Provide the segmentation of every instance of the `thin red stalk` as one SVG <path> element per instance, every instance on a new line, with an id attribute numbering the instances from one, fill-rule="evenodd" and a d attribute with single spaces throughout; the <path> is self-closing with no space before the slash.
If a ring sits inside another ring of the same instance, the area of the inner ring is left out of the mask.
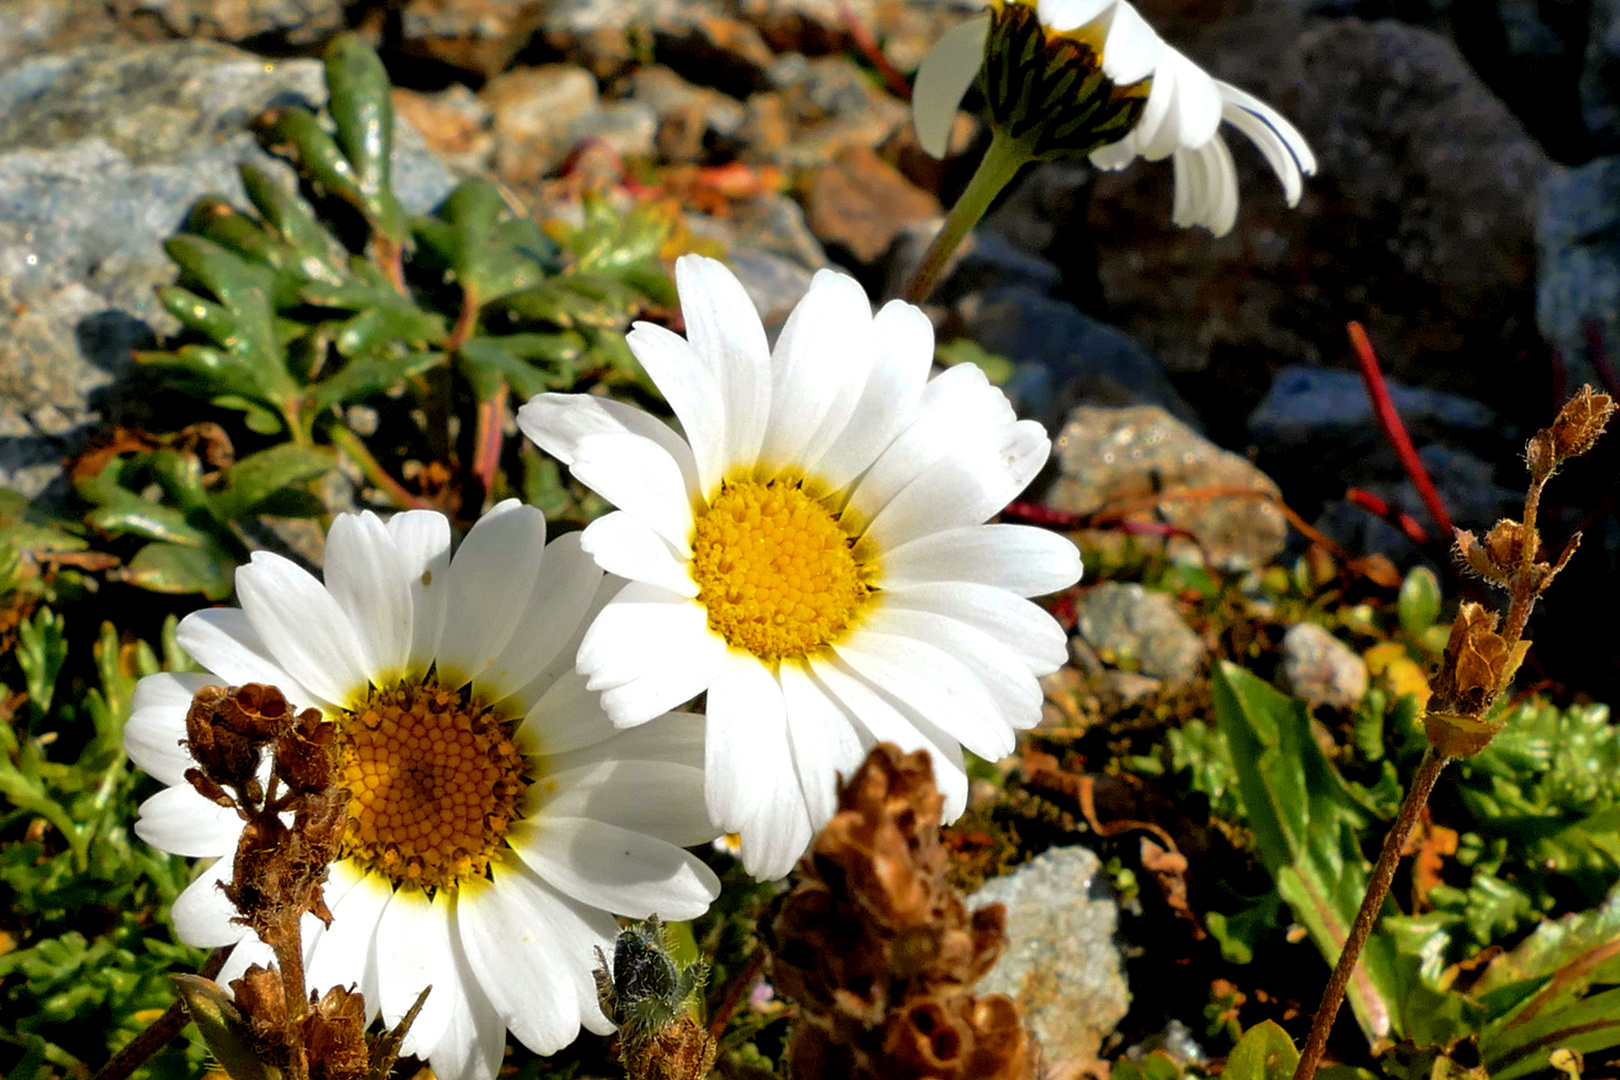
<path id="1" fill-rule="evenodd" d="M 766 955 L 765 948 L 757 948 L 743 972 L 736 977 L 728 988 L 726 997 L 714 1017 L 709 1029 L 710 1038 L 718 1042 L 724 1034 L 726 1027 L 738 1004 L 760 976 Z"/>
<path id="2" fill-rule="evenodd" d="M 1394 406 L 1369 338 L 1359 322 L 1351 321 L 1347 327 L 1375 413 L 1383 430 L 1424 503 L 1441 536 L 1450 537 L 1454 530 L 1448 514 L 1428 474 L 1416 452 L 1409 435 Z"/>
<path id="3" fill-rule="evenodd" d="M 1429 534 L 1418 522 L 1405 512 L 1393 507 L 1385 500 L 1360 488 L 1352 487 L 1346 489 L 1346 498 L 1350 503 L 1395 525 L 1408 539 L 1417 544 L 1426 545 L 1432 540 Z"/>
<path id="4" fill-rule="evenodd" d="M 494 396 L 479 405 L 476 423 L 474 456 L 472 468 L 479 503 L 486 502 L 492 490 L 501 452 L 509 389 L 503 382 Z M 464 515 L 471 509 L 482 509 L 463 506 Z"/>
<path id="5" fill-rule="evenodd" d="M 877 42 L 861 22 L 847 2 L 839 2 L 840 15 L 853 45 L 874 67 L 883 78 L 890 92 L 904 101 L 910 101 L 912 93 L 910 82 L 890 62 Z"/>

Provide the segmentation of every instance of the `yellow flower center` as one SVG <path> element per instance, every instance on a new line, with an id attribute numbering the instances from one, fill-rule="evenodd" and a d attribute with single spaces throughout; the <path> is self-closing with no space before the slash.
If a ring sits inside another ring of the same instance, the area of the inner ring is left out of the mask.
<path id="1" fill-rule="evenodd" d="M 483 875 L 519 810 L 530 777 L 526 763 L 511 739 L 511 723 L 482 705 L 465 690 L 450 690 L 431 677 L 425 680 L 405 680 L 384 689 L 369 689 L 364 702 L 340 719 L 340 781 L 351 797 L 342 853 L 398 883 L 414 882 L 427 887 L 453 886 L 459 879 Z"/>
<path id="2" fill-rule="evenodd" d="M 794 482 L 724 482 L 719 494 L 699 517 L 694 533 L 692 572 L 712 628 L 729 643 L 767 661 L 806 654 L 839 637 L 869 593 L 861 567 L 851 552 L 852 542 L 829 511 Z"/>

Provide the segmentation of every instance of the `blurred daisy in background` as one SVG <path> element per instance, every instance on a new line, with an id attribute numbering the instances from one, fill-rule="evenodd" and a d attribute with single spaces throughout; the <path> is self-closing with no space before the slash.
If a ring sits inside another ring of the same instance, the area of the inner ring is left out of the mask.
<path id="1" fill-rule="evenodd" d="M 967 789 L 962 746 L 991 761 L 1012 752 L 1016 730 L 1038 722 L 1042 697 L 1037 679 L 1065 662 L 1065 633 L 1045 611 L 1025 598 L 1066 589 L 1081 575 L 1079 553 L 1067 539 L 1041 529 L 984 523 L 1027 485 L 1048 458 L 1050 443 L 1039 423 L 1017 420 L 1005 396 L 969 363 L 929 380 L 934 351 L 932 326 L 921 310 L 897 300 L 874 316 L 864 290 L 850 277 L 823 270 L 788 319 L 773 352 L 754 308 L 736 277 L 715 260 L 688 255 L 675 266 L 687 337 L 641 322 L 628 335 L 630 347 L 675 411 L 686 438 L 637 408 L 590 394 L 539 394 L 519 411 L 521 430 L 619 509 L 587 526 L 581 544 L 609 573 L 630 579 L 587 630 L 577 662 L 614 722 L 632 728 L 706 691 L 707 803 L 716 825 L 739 835 L 744 865 L 757 878 L 782 877 L 835 810 L 837 774 L 850 775 L 878 739 L 931 751 L 951 819 L 964 809 Z"/>
<path id="2" fill-rule="evenodd" d="M 242 823 L 235 813 L 205 800 L 186 781 L 185 717 L 194 691 L 207 684 L 275 684 L 296 707 L 317 706 L 337 725 L 341 775 L 351 801 L 341 860 L 332 864 L 324 898 L 334 917 L 329 929 L 309 915 L 304 924 L 305 970 L 311 989 L 358 983 L 369 1006 L 394 1025 L 426 985 L 433 988 L 402 1049 L 429 1061 L 441 1080 L 494 1078 L 505 1051 L 507 1029 L 537 1053 L 551 1054 L 574 1040 L 581 1026 L 607 1033 L 591 974 L 595 947 L 611 948 L 619 930 L 613 914 L 687 919 L 702 913 L 720 889 L 714 874 L 683 848 L 715 837 L 703 805 L 703 720 L 676 714 L 621 733 L 572 669 L 584 625 L 624 583 L 606 579 L 572 533 L 546 545 L 542 512 L 508 500 L 476 523 L 452 559 L 449 521 L 435 512 L 339 515 L 327 538 L 325 584 L 276 554 L 259 553 L 236 573 L 241 607 L 196 612 L 180 624 L 178 640 L 207 673 L 148 676 L 136 688 L 125 744 L 133 761 L 169 787 L 143 804 L 136 832 L 162 851 L 216 859 L 173 904 L 175 929 L 190 944 L 217 948 L 240 942 L 218 978 L 221 983 L 274 956 L 256 937 L 247 939 L 218 883 L 228 878 Z"/>
<path id="3" fill-rule="evenodd" d="M 979 83 L 993 130 L 1004 145 L 992 152 L 1018 159 L 997 165 L 1003 187 L 1023 161 L 1083 156 L 1100 169 L 1121 170 L 1137 158 L 1172 160 L 1175 178 L 1174 223 L 1201 226 L 1220 236 L 1232 229 L 1238 204 L 1237 176 L 1219 125 L 1229 123 L 1256 144 L 1280 180 L 1288 206 L 1298 205 L 1304 177 L 1316 172 L 1315 158 L 1301 133 L 1266 102 L 1211 76 L 1162 40 L 1127 0 L 993 0 L 990 12 L 954 27 L 923 60 L 914 83 L 913 118 L 920 142 L 932 155 L 943 156 L 955 112 L 969 87 Z"/>

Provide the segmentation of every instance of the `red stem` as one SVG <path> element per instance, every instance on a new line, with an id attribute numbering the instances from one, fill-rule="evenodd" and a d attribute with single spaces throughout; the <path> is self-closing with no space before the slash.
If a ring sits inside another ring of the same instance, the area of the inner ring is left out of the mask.
<path id="1" fill-rule="evenodd" d="M 839 12 L 852 44 L 874 67 L 883 78 L 890 92 L 903 101 L 910 101 L 912 94 L 911 84 L 890 62 L 873 36 L 862 24 L 847 2 L 839 2 Z"/>
<path id="2" fill-rule="evenodd" d="M 1394 406 L 1371 343 L 1360 322 L 1350 321 L 1347 327 L 1375 413 L 1384 432 L 1417 490 L 1441 535 L 1449 538 L 1453 532 L 1451 520 L 1427 472 L 1417 454 L 1408 433 Z"/>
<path id="3" fill-rule="evenodd" d="M 1421 545 L 1429 545 L 1431 538 L 1427 531 L 1418 522 L 1405 512 L 1391 506 L 1383 499 L 1360 488 L 1352 487 L 1346 489 L 1346 499 L 1352 504 L 1393 524 L 1412 542 Z"/>
<path id="4" fill-rule="evenodd" d="M 494 479 L 499 463 L 509 390 L 508 386 L 503 382 L 493 397 L 481 403 L 478 409 L 472 470 L 477 491 L 476 496 L 479 504 L 486 503 L 493 489 Z M 482 509 L 463 506 L 464 515 L 470 509 Z"/>

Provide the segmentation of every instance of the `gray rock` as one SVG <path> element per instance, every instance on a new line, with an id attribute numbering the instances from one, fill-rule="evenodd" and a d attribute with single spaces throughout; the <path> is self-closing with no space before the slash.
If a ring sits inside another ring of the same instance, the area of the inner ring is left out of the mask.
<path id="1" fill-rule="evenodd" d="M 290 170 L 261 151 L 245 125 L 272 100 L 325 101 L 321 67 L 313 59 L 271 63 L 228 46 L 198 41 L 44 54 L 0 67 L 0 296 L 0 482 L 33 496 L 59 474 L 58 458 L 75 447 L 90 422 L 136 406 L 120 399 L 115 382 L 130 369 L 129 350 L 177 327 L 156 302 L 152 289 L 176 276 L 160 242 L 180 228 L 194 202 L 214 192 L 246 206 L 236 169 L 249 160 L 292 179 Z M 426 152 L 417 133 L 401 124 L 395 155 L 395 187 L 408 208 L 421 212 L 440 202 L 453 184 L 452 175 Z"/>
<path id="2" fill-rule="evenodd" d="M 1613 365 L 1620 356 L 1620 154 L 1593 160 L 1579 167 L 1555 173 L 1543 184 L 1538 215 L 1538 237 L 1541 249 L 1540 277 L 1536 297 L 1537 321 L 1544 337 L 1558 352 L 1567 366 L 1566 380 L 1570 389 L 1587 380 L 1599 385 L 1597 369 L 1603 359 Z"/>
<path id="3" fill-rule="evenodd" d="M 1004 876 L 991 880 L 966 900 L 971 909 L 998 902 L 1007 905 L 1009 946 L 992 970 L 976 986 L 978 994 L 1001 993 L 1011 997 L 1048 1060 L 1093 1059 L 1128 1009 L 1129 995 L 1121 957 L 1113 941 L 1119 915 L 1097 856 L 1085 847 L 1054 848 Z"/>
<path id="4" fill-rule="evenodd" d="M 1592 0 L 1586 50 L 1579 86 L 1582 117 L 1593 149 L 1602 154 L 1620 152 L 1620 0 Z"/>
<path id="5" fill-rule="evenodd" d="M 824 249 L 807 225 L 803 209 L 796 201 L 781 195 L 766 194 L 732 203 L 730 222 L 736 242 L 742 246 L 783 256 L 812 271 L 831 265 Z"/>
<path id="6" fill-rule="evenodd" d="M 178 37 L 199 37 L 239 44 L 253 39 L 266 44 L 273 42 L 285 47 L 310 48 L 323 44 L 348 26 L 342 0 L 113 0 L 112 7 L 123 20 L 140 14 L 155 17 L 168 32 Z"/>
<path id="7" fill-rule="evenodd" d="M 738 246 L 731 249 L 726 257 L 758 311 L 769 336 L 773 340 L 793 308 L 808 290 L 813 274 L 802 265 L 775 252 Z"/>
<path id="8" fill-rule="evenodd" d="M 1244 458 L 1218 447 L 1158 407 L 1146 406 L 1122 409 L 1076 408 L 1054 444 L 1060 472 L 1044 497 L 1048 507 L 1085 516 L 1106 507 L 1118 508 L 1123 526 L 1142 525 L 1128 540 L 1146 548 L 1166 544 L 1170 557 L 1196 563 L 1206 559 L 1221 569 L 1242 571 L 1263 565 L 1283 549 L 1287 524 L 1273 501 L 1281 497 L 1276 483 Z M 1255 490 L 1256 496 L 1175 498 L 1178 492 L 1213 488 Z M 1120 546 L 1127 537 L 1121 530 L 1090 530 L 1086 537 L 1088 544 Z M 1177 531 L 1166 540 L 1150 533 L 1163 525 Z"/>
<path id="9" fill-rule="evenodd" d="M 968 334 L 990 352 L 1031 366 L 1014 387 L 1021 413 L 1052 427 L 1078 405 L 1118 408 L 1137 405 L 1157 405 L 1189 424 L 1198 424 L 1194 410 L 1173 387 L 1158 360 L 1125 333 L 1085 315 L 1069 303 L 1052 298 L 1026 285 L 1008 285 L 970 294 L 955 306 Z M 1005 249 L 1005 244 L 992 236 L 983 238 L 952 273 L 953 280 L 965 274 L 984 273 L 988 262 L 983 253 L 985 247 Z"/>
<path id="10" fill-rule="evenodd" d="M 109 5 L 102 0 L 0 0 L 0 67 L 20 58 L 69 49 L 97 42 L 104 44 L 129 40 L 133 35 L 117 21 Z"/>
<path id="11" fill-rule="evenodd" d="M 1248 432 L 1259 450 L 1269 454 L 1296 454 L 1308 448 L 1314 456 L 1328 454 L 1335 457 L 1359 454 L 1384 440 L 1360 375 L 1355 372 L 1293 364 L 1278 371 L 1262 401 L 1248 418 Z M 1497 428 L 1494 412 L 1480 403 L 1458 395 L 1407 386 L 1395 380 L 1386 380 L 1394 406 L 1416 442 L 1452 434 L 1486 432 Z"/>
<path id="12" fill-rule="evenodd" d="M 1183 619 L 1172 598 L 1134 583 L 1103 582 L 1085 594 L 1076 629 L 1102 660 L 1118 666 L 1132 667 L 1148 676 L 1173 680 L 1187 678 L 1196 672 L 1205 654 L 1204 644 Z"/>
<path id="13" fill-rule="evenodd" d="M 513 69 L 490 80 L 479 95 L 493 112 L 493 130 L 496 137 L 496 171 L 503 181 L 516 185 L 532 184 L 561 163 L 574 141 L 573 124 L 596 111 L 598 100 L 596 80 L 588 71 L 565 63 Z"/>
<path id="14" fill-rule="evenodd" d="M 432 58 L 490 78 L 502 71 L 525 45 L 542 20 L 546 5 L 542 0 L 407 0 L 398 8 L 402 45 L 408 52 Z"/>
<path id="15" fill-rule="evenodd" d="M 1367 666 L 1360 656 L 1318 624 L 1301 621 L 1288 629 L 1282 640 L 1282 673 L 1288 691 L 1312 704 L 1346 709 L 1354 706 L 1367 691 L 1369 675 Z"/>
<path id="16" fill-rule="evenodd" d="M 598 140 L 624 158 L 650 158 L 655 150 L 654 142 L 658 129 L 658 118 L 651 106 L 639 101 L 618 101 L 606 103 L 577 118 L 568 126 L 565 147 L 587 138 Z"/>

